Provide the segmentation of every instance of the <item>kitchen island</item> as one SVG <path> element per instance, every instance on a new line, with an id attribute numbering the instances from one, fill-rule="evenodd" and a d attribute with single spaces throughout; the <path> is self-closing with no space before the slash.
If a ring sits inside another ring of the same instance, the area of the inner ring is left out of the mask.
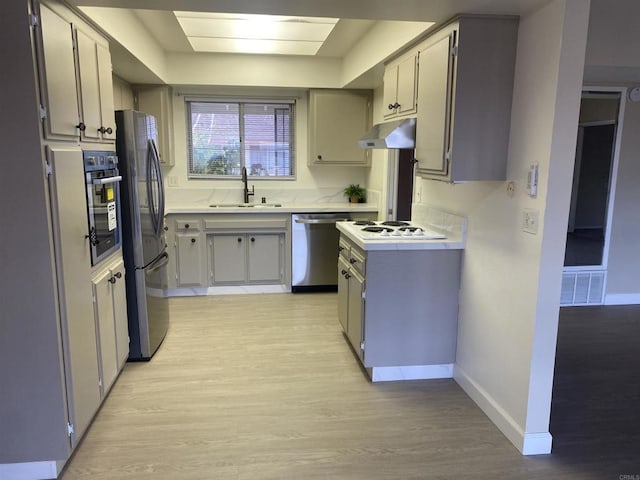
<path id="1" fill-rule="evenodd" d="M 338 290 L 338 316 L 346 337 L 358 358 L 373 381 L 400 380 L 452 377 L 456 351 L 458 303 L 461 257 L 464 246 L 464 219 L 433 210 L 427 217 L 434 223 L 387 226 L 378 221 L 373 225 L 359 225 L 355 222 L 339 222 L 337 228 L 341 233 L 338 264 L 339 279 Z M 388 236 L 378 237 L 386 228 Z"/>

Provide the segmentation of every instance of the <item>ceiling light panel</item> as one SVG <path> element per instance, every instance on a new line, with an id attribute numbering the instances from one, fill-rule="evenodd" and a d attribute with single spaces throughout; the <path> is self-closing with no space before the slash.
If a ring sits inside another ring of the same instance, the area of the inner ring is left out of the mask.
<path id="1" fill-rule="evenodd" d="M 331 32 L 339 19 L 332 18 L 268 16 L 269 15 L 244 15 L 197 12 L 173 12 L 195 51 L 247 53 L 264 53 L 298 55 L 314 55 Z"/>
<path id="2" fill-rule="evenodd" d="M 189 37 L 189 41 L 195 51 L 202 52 L 237 53 L 268 54 L 301 55 L 315 55 L 321 46 L 323 42 L 302 42 L 274 40 L 239 39 L 217 38 Z"/>

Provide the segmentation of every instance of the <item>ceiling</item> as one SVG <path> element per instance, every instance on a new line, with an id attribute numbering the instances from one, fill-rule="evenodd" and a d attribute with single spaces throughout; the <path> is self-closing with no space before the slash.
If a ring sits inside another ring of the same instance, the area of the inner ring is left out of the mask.
<path id="1" fill-rule="evenodd" d="M 129 0 L 65 0 L 74 7 L 106 7 L 130 10 L 137 17 L 164 52 L 193 53 L 191 45 L 174 14 L 174 10 L 202 12 L 286 15 L 312 17 L 331 17 L 340 19 L 316 54 L 316 57 L 343 58 L 376 23 L 381 21 L 444 22 L 458 13 L 521 15 L 532 12 L 546 4 L 551 0 L 334 0 Z M 117 42 L 111 44 L 114 72 L 132 72 L 127 80 L 135 82 L 137 76 L 142 83 L 153 83 L 154 76 L 143 64 L 136 64 L 136 59 Z"/>
<path id="2" fill-rule="evenodd" d="M 193 48 L 184 33 L 173 11 L 134 9 L 134 12 L 164 51 L 169 52 L 193 52 Z M 327 57 L 343 57 L 355 43 L 373 24 L 373 20 L 340 19 L 316 55 Z"/>

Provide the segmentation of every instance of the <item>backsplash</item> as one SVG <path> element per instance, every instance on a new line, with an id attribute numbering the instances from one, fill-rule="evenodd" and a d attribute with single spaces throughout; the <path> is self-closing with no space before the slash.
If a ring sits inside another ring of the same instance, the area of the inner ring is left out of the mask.
<path id="1" fill-rule="evenodd" d="M 300 204 L 319 203 L 347 203 L 348 199 L 343 194 L 342 188 L 293 189 L 271 189 L 258 186 L 255 189 L 255 195 L 249 200 L 253 203 L 260 203 L 264 196 L 266 203 Z M 166 201 L 168 205 L 201 204 L 239 203 L 243 201 L 242 197 L 243 193 L 241 184 L 239 187 L 206 189 L 166 188 Z M 369 190 L 367 194 L 367 204 L 377 204 L 379 196 L 377 191 Z"/>
<path id="2" fill-rule="evenodd" d="M 449 237 L 460 237 L 463 241 L 466 239 L 467 223 L 466 217 L 461 216 L 448 212 L 444 211 L 428 205 L 414 203 L 412 206 L 412 221 L 432 228 L 437 231 L 447 233 Z"/>

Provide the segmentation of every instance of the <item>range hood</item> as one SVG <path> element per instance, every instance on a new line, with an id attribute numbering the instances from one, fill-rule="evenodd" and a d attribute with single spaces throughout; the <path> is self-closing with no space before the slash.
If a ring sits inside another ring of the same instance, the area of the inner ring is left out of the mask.
<path id="1" fill-rule="evenodd" d="M 360 147 L 373 149 L 378 148 L 385 149 L 396 148 L 415 148 L 415 134 L 416 118 L 410 118 L 374 125 L 358 142 Z"/>

